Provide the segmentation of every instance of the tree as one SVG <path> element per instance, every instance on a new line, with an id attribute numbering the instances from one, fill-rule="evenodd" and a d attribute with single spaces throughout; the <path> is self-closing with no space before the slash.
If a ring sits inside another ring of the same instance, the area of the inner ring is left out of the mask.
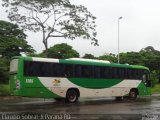
<path id="1" fill-rule="evenodd" d="M 81 58 L 93 59 L 95 59 L 95 56 L 91 54 L 86 54 Z"/>
<path id="2" fill-rule="evenodd" d="M 70 58 L 74 58 L 75 56 L 75 58 L 79 57 L 79 53 L 75 50 L 72 48 L 72 46 L 65 44 L 67 43 L 63 43 L 61 44 L 57 44 L 52 47 L 51 46 L 48 50 L 48 57 L 50 58 L 65 59 Z M 46 51 L 42 52 L 45 53 L 45 52 Z"/>
<path id="3" fill-rule="evenodd" d="M 128 52 L 126 53 L 120 53 L 120 63 L 123 64 L 137 65 L 144 65 L 144 59 L 143 61 L 144 57 L 139 54 L 139 52 Z"/>
<path id="4" fill-rule="evenodd" d="M 98 57 L 99 60 L 106 60 L 110 62 L 115 63 L 117 62 L 117 58 L 116 58 L 115 54 L 109 53 L 111 54 L 106 54 L 106 53 L 103 55 Z"/>
<path id="5" fill-rule="evenodd" d="M 8 74 L 9 68 L 9 60 L 4 58 L 0 58 L 0 83 L 8 83 L 9 77 L 9 72 Z"/>
<path id="6" fill-rule="evenodd" d="M 72 40 L 76 38 L 77 37 L 81 37 L 85 39 L 91 39 L 91 43 L 95 45 L 98 45 L 96 37 L 97 34 L 95 28 L 96 27 L 95 23 L 95 19 L 96 19 L 87 9 L 87 8 L 81 5 L 75 5 L 71 4 L 69 0 L 3 0 L 3 6 L 10 9 L 6 11 L 9 13 L 8 16 L 10 20 L 16 22 L 21 25 L 24 29 L 27 29 L 35 32 L 42 31 L 43 35 L 43 38 L 42 38 L 45 49 L 46 54 L 47 56 L 48 48 L 48 39 L 51 38 L 62 37 L 67 38 Z M 23 12 L 24 10 L 25 8 L 25 12 Z"/>
<path id="7" fill-rule="evenodd" d="M 156 50 L 155 50 L 153 46 L 148 46 L 146 47 L 141 49 L 140 52 L 147 52 L 152 53 L 156 55 L 159 55 L 160 57 L 160 51 Z"/>
<path id="8" fill-rule="evenodd" d="M 145 58 L 143 61 L 145 65 L 146 66 L 150 68 L 150 70 L 159 70 L 160 68 L 160 64 L 159 59 L 160 61 L 160 51 L 156 50 L 151 46 L 148 46 L 148 47 L 141 49 L 139 53 L 141 53 L 139 54 Z"/>
<path id="9" fill-rule="evenodd" d="M 28 44 L 26 40 L 24 39 L 26 39 L 26 35 L 24 34 L 23 30 L 19 29 L 18 25 L 14 24 L 4 21 L 0 21 L 0 55 L 3 57 L 11 58 L 12 56 L 16 56 L 20 55 L 21 52 L 28 53 L 33 53 L 35 50 L 29 45 Z"/>

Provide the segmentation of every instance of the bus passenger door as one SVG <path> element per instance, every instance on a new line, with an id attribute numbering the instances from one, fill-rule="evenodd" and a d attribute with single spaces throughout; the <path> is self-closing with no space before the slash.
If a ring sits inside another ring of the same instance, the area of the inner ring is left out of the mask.
<path id="1" fill-rule="evenodd" d="M 144 71 L 142 76 L 142 80 L 144 84 L 143 90 L 144 89 L 146 95 L 150 95 L 151 93 L 151 86 L 150 73 L 149 71 Z"/>

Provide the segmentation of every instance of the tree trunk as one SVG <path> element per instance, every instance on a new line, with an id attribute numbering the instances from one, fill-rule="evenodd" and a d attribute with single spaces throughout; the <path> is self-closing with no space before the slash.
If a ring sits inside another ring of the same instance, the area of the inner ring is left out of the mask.
<path id="1" fill-rule="evenodd" d="M 43 43 L 45 47 L 45 54 L 44 52 L 46 58 L 47 56 L 48 58 L 48 36 L 46 39 L 45 35 L 45 31 L 44 26 L 42 26 L 43 34 Z"/>
<path id="2" fill-rule="evenodd" d="M 46 58 L 47 56 L 48 58 L 48 44 L 47 40 L 43 40 L 43 43 L 45 47 L 45 54 L 44 52 Z"/>

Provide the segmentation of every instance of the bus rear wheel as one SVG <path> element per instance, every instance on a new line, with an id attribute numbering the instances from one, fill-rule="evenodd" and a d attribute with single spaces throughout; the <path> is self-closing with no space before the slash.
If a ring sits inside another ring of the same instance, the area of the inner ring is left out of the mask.
<path id="1" fill-rule="evenodd" d="M 137 93 L 138 95 L 137 90 L 133 89 L 132 89 L 129 94 L 129 99 L 132 100 L 136 100 L 137 98 Z"/>
<path id="2" fill-rule="evenodd" d="M 72 90 L 68 90 L 66 96 L 66 102 L 73 103 L 77 102 L 78 98 L 78 94 L 76 90 L 70 89 Z"/>

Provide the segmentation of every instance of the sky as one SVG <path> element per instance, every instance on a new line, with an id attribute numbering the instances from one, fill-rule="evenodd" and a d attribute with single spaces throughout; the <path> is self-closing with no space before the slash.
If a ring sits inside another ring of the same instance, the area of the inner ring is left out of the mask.
<path id="1" fill-rule="evenodd" d="M 49 46 L 53 46 L 53 45 L 62 43 L 66 43 L 74 47 L 72 48 L 76 50 L 80 53 L 81 57 L 82 56 L 86 53 L 95 55 L 96 56 L 100 56 L 107 53 L 112 53 L 117 54 L 118 52 L 118 19 L 119 17 L 123 17 L 120 21 L 120 26 L 119 28 L 120 34 L 119 38 L 120 42 L 119 47 L 120 45 L 120 52 L 124 52 L 139 51 L 143 48 L 147 47 L 148 46 L 153 46 L 155 49 L 160 50 L 160 0 L 71 0 L 72 3 L 79 5 L 83 5 L 88 8 L 89 11 L 97 18 L 96 21 L 97 38 L 98 40 L 99 46 L 95 46 L 91 45 L 91 41 L 87 40 L 80 39 L 70 40 L 65 40 L 64 38 L 58 39 L 50 39 L 49 42 Z M 39 53 L 43 50 L 44 50 L 44 46 L 41 40 L 42 35 L 41 33 L 37 33 L 29 32 L 29 31 L 25 33 L 28 35 L 27 40 L 29 44 L 33 46 L 35 50 Z M 1 12 L 0 19 L 3 20 L 7 20 L 8 22 L 7 15 L 4 11 L 6 10 L 2 7 L 0 8 Z"/>

